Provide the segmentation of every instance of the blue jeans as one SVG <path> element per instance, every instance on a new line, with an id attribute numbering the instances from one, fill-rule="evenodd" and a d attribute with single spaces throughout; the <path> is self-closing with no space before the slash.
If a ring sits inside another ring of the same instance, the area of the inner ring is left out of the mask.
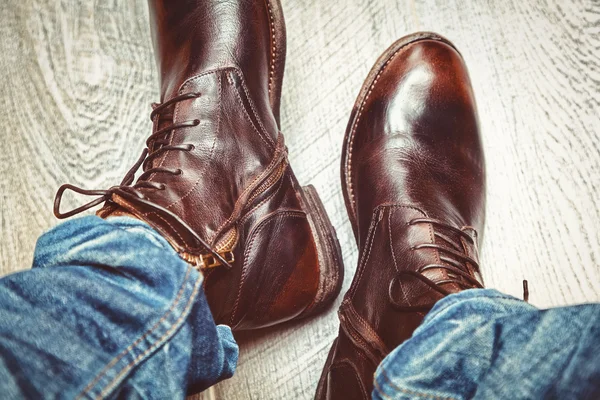
<path id="1" fill-rule="evenodd" d="M 515 399 L 600 399 L 600 305 L 594 304 L 540 310 L 522 301 L 490 289 L 475 289 L 448 296 L 437 303 L 410 339 L 398 347 L 382 361 L 376 373 L 373 399 Z"/>
<path id="2" fill-rule="evenodd" d="M 189 392 L 199 391 L 233 374 L 237 362 L 238 348 L 228 327 L 215 325 L 202 289 L 202 276 L 179 257 L 165 239 L 143 222 L 129 218 L 100 219 L 96 216 L 67 221 L 44 235 L 38 241 L 31 270 L 10 275 L 0 280 L 0 399 L 86 398 L 181 399 Z"/>
<path id="3" fill-rule="evenodd" d="M 201 287 L 202 275 L 180 259 L 165 240 L 147 225 L 135 219 L 86 217 L 62 223 L 39 239 L 31 270 L 10 275 L 0 280 L 0 399 L 85 398 L 176 399 L 201 390 L 232 375 L 237 362 L 238 348 L 227 326 L 215 326 Z M 486 398 L 503 399 L 548 398 L 599 398 L 600 366 L 600 308 L 596 304 L 541 311 L 525 303 L 492 290 L 471 290 L 449 296 L 438 303 L 412 338 L 399 347 L 383 361 L 376 375 L 374 399 L 437 398 Z"/>

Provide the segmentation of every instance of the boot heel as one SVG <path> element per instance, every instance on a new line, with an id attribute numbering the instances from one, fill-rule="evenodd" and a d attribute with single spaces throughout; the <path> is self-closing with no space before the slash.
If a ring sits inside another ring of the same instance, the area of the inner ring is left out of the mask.
<path id="1" fill-rule="evenodd" d="M 313 304 L 302 313 L 298 318 L 312 316 L 323 311 L 332 304 L 339 294 L 342 286 L 344 272 L 342 255 L 340 246 L 336 232 L 313 185 L 307 185 L 301 191 L 305 209 L 315 242 L 317 250 L 320 271 L 319 284 L 318 290 Z"/>

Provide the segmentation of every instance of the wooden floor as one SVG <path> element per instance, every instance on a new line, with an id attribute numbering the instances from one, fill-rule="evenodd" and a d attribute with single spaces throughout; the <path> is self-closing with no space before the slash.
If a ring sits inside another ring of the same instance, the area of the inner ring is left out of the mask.
<path id="1" fill-rule="evenodd" d="M 545 307 L 600 300 L 600 2 L 573 0 L 389 0 L 283 0 L 288 32 L 288 57 L 282 107 L 282 124 L 294 169 L 302 182 L 317 186 L 340 238 L 346 266 L 345 292 L 355 269 L 357 253 L 340 191 L 339 170 L 342 139 L 349 113 L 362 82 L 376 57 L 397 38 L 417 30 L 433 30 L 450 38 L 461 51 L 469 67 L 478 103 L 488 167 L 488 216 L 483 251 L 483 272 L 487 285 L 521 297 L 521 279 L 529 279 L 532 304 Z M 0 275 L 29 268 L 37 235 L 57 223 L 50 211 L 55 190 L 64 181 L 90 188 L 105 188 L 117 184 L 139 153 L 151 128 L 149 120 L 150 102 L 158 100 L 157 77 L 150 40 L 145 1 L 7 0 L 0 3 L 0 222 Z M 241 357 L 236 375 L 201 397 L 223 399 L 311 399 L 325 358 L 339 325 L 334 309 L 301 325 L 286 326 L 253 339 L 240 337 Z"/>

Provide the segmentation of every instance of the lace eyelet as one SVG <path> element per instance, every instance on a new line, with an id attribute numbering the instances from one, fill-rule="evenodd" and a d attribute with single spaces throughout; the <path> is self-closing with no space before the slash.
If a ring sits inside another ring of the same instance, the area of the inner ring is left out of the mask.
<path id="1" fill-rule="evenodd" d="M 188 144 L 187 147 L 188 147 L 188 151 L 192 151 L 195 150 L 195 146 L 192 144 Z"/>
<path id="2" fill-rule="evenodd" d="M 181 169 L 177 169 L 175 173 L 177 175 L 181 175 L 183 174 L 183 170 Z"/>
<path id="3" fill-rule="evenodd" d="M 166 185 L 164 184 L 162 184 L 159 186 L 159 190 L 164 190 L 166 189 Z"/>
<path id="4" fill-rule="evenodd" d="M 198 126 L 199 125 L 201 121 L 199 119 L 195 119 L 193 122 L 194 126 Z"/>

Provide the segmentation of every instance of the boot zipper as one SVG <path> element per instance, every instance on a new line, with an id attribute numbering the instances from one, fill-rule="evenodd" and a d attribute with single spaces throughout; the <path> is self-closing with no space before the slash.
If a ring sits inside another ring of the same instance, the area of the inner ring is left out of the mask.
<path id="1" fill-rule="evenodd" d="M 200 272 L 214 268 L 222 265 L 222 263 L 211 254 L 204 254 L 196 255 L 184 252 L 180 253 L 180 255 L 184 260 L 192 265 L 196 269 Z M 234 253 L 230 250 L 216 252 L 221 256 L 229 263 L 232 264 L 235 260 Z"/>

